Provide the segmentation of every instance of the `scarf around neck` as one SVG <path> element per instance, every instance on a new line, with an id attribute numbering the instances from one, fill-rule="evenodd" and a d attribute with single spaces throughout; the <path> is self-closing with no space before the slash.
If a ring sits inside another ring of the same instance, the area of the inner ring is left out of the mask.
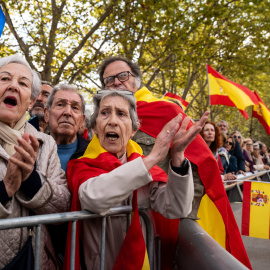
<path id="1" fill-rule="evenodd" d="M 12 155 L 16 152 L 14 148 L 14 145 L 19 145 L 17 140 L 20 138 L 21 138 L 25 131 L 25 124 L 27 120 L 26 117 L 26 115 L 24 114 L 15 125 L 13 128 L 12 128 L 1 121 L 0 122 L 0 137 L 4 142 L 5 143 L 3 147 L 6 152 L 11 156 Z"/>

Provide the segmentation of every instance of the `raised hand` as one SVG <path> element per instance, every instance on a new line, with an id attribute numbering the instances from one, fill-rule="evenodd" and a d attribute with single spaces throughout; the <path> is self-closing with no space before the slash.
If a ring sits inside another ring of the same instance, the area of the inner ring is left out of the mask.
<path id="1" fill-rule="evenodd" d="M 209 111 L 206 111 L 200 120 L 193 126 L 186 130 L 190 121 L 190 120 L 189 116 L 184 119 L 180 128 L 173 138 L 171 149 L 171 153 L 172 165 L 176 167 L 180 167 L 181 166 L 183 161 L 184 161 L 184 152 L 186 148 L 194 139 L 200 132 L 202 129 L 210 113 Z"/>
<path id="2" fill-rule="evenodd" d="M 171 153 L 172 165 L 179 168 L 184 160 L 184 151 L 188 145 L 196 136 L 201 130 L 205 123 L 210 112 L 206 111 L 203 116 L 197 124 L 186 130 L 190 120 L 187 116 L 182 123 L 182 116 L 181 113 L 167 123 L 157 137 L 155 144 L 151 152 L 144 160 L 145 167 L 149 170 L 155 165 L 164 160 L 169 150 L 172 141 Z M 179 128 L 181 121 L 182 124 L 179 130 Z"/>
<path id="3" fill-rule="evenodd" d="M 179 114 L 164 126 L 162 130 L 157 137 L 156 140 L 155 144 L 150 154 L 145 158 L 144 159 L 144 163 L 147 169 L 149 170 L 154 166 L 160 162 L 163 161 L 167 154 L 169 150 L 171 141 L 179 128 L 180 124 L 182 120 L 182 116 L 183 115 Z"/>
<path id="4" fill-rule="evenodd" d="M 19 146 L 14 146 L 16 153 L 18 153 L 20 157 L 14 155 L 10 158 L 10 162 L 14 163 L 16 165 L 21 169 L 22 177 L 22 181 L 25 181 L 33 171 L 35 162 L 37 157 L 39 147 L 39 143 L 35 136 L 24 133 L 21 139 L 18 139 Z"/>

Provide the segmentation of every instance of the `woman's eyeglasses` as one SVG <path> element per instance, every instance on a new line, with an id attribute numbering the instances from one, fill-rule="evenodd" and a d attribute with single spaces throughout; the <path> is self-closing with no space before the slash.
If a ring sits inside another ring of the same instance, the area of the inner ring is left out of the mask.
<path id="1" fill-rule="evenodd" d="M 234 137 L 233 135 L 234 139 L 238 139 L 236 138 L 241 139 L 241 136 L 234 135 Z"/>
<path id="2" fill-rule="evenodd" d="M 232 142 L 226 141 L 226 144 L 228 144 L 232 146 L 234 144 Z"/>

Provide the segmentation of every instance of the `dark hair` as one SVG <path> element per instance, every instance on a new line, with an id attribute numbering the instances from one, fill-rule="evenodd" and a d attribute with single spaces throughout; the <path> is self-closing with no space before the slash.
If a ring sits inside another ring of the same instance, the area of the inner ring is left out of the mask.
<path id="1" fill-rule="evenodd" d="M 122 61 L 126 63 L 130 68 L 132 72 L 135 76 L 137 78 L 139 78 L 140 82 L 139 88 L 141 88 L 143 86 L 142 79 L 142 74 L 139 65 L 137 65 L 137 64 L 122 56 L 112 56 L 105 58 L 101 65 L 100 66 L 98 71 L 99 73 L 100 81 L 102 85 L 102 89 L 105 89 L 104 81 L 103 77 L 106 67 L 110 64 L 116 61 Z"/>
<path id="2" fill-rule="evenodd" d="M 217 149 L 221 147 L 222 145 L 222 140 L 220 130 L 217 125 L 213 122 L 209 121 L 206 121 L 206 122 L 200 133 L 200 135 L 204 138 L 203 134 L 204 128 L 206 124 L 210 124 L 214 126 L 215 132 L 215 139 L 210 145 L 210 149 L 214 154 L 217 150 Z"/>

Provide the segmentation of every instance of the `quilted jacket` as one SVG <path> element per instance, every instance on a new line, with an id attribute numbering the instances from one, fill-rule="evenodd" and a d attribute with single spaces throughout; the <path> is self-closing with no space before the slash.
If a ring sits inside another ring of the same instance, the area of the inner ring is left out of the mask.
<path id="1" fill-rule="evenodd" d="M 65 212 L 70 210 L 71 196 L 66 181 L 65 173 L 61 168 L 60 161 L 57 154 L 57 147 L 54 139 L 50 136 L 37 131 L 31 124 L 26 123 L 25 132 L 32 134 L 38 139 L 40 145 L 36 162 L 36 170 L 39 174 L 41 179 L 42 185 L 41 187 L 31 200 L 20 190 L 16 192 L 12 199 L 3 205 L 0 202 L 0 218 L 2 219 L 29 216 L 29 210 L 32 210 L 36 214 L 47 214 L 61 212 Z M 12 260 L 23 246 L 28 237 L 28 228 L 15 228 L 17 229 L 3 230 L 0 231 L 0 269 L 2 268 Z M 42 226 L 41 233 L 40 258 L 40 269 L 51 270 L 57 268 L 50 237 L 46 228 L 46 226 Z M 1 182 L 6 173 L 9 156 L 0 145 L 0 180 Z M 34 254 L 35 252 L 35 230 L 34 228 L 33 237 L 33 242 Z"/>

